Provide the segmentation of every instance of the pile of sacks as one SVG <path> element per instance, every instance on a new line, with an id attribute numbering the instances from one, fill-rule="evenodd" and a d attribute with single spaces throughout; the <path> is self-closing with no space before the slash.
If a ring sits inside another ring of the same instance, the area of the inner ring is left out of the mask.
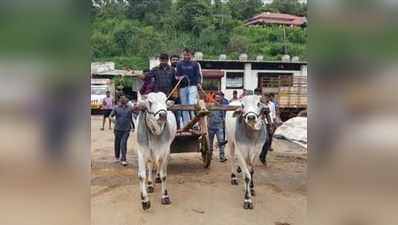
<path id="1" fill-rule="evenodd" d="M 305 148 L 307 148 L 307 117 L 294 117 L 285 122 L 279 127 L 275 130 L 274 137 L 276 138 L 285 139 L 289 141 L 297 144 Z"/>

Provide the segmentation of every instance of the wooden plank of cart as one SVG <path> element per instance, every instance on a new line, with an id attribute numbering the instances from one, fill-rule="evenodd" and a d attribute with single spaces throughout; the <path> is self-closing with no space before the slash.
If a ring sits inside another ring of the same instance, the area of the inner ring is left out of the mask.
<path id="1" fill-rule="evenodd" d="M 192 111 L 195 113 L 195 117 L 184 127 L 178 131 L 176 137 L 173 142 L 171 146 L 171 153 L 180 153 L 195 152 L 200 153 L 202 158 L 203 164 L 205 168 L 209 168 L 211 163 L 212 157 L 212 153 L 209 142 L 207 119 L 208 116 L 211 111 L 229 111 L 234 110 L 238 107 L 234 106 L 216 106 L 213 104 L 205 103 L 204 99 L 199 101 L 198 105 L 180 105 L 182 104 L 175 105 L 169 108 L 169 110 L 174 111 Z"/>

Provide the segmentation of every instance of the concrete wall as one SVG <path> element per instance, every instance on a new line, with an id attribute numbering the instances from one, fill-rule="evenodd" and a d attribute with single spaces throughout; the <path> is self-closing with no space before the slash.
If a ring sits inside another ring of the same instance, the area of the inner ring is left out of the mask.
<path id="1" fill-rule="evenodd" d="M 292 76 L 307 76 L 307 66 L 305 65 L 302 66 L 300 71 L 292 70 L 293 71 L 279 70 L 252 70 L 251 68 L 251 64 L 249 63 L 245 65 L 245 70 L 224 70 L 224 76 L 221 80 L 221 89 L 225 94 L 226 98 L 228 99 L 232 98 L 232 96 L 234 89 L 226 89 L 226 73 L 229 72 L 243 72 L 244 74 L 244 89 L 253 90 L 257 88 L 258 82 L 258 73 L 273 73 L 271 74 L 279 73 L 283 74 L 290 73 L 294 75 Z M 235 89 L 238 91 L 238 95 L 240 95 L 243 91 L 243 89 Z"/>

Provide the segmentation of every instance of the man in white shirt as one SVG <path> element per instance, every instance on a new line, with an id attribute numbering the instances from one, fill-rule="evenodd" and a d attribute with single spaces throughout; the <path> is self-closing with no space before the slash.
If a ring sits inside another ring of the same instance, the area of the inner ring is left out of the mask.
<path id="1" fill-rule="evenodd" d="M 270 116 L 273 123 L 277 122 L 276 121 L 276 106 L 274 102 L 273 103 L 271 99 L 273 99 L 269 96 L 268 96 L 266 104 L 269 108 L 270 112 Z"/>
<path id="2" fill-rule="evenodd" d="M 108 117 L 109 121 L 109 130 L 111 130 L 112 129 L 111 124 L 111 120 L 109 117 L 113 109 L 114 103 L 113 97 L 111 95 L 110 91 L 106 91 L 106 96 L 102 101 L 103 119 L 102 127 L 101 130 L 103 131 L 105 127 L 106 120 Z"/>
<path id="3" fill-rule="evenodd" d="M 260 161 L 266 166 L 267 166 L 266 159 L 268 151 L 272 151 L 271 146 L 272 144 L 273 134 L 275 130 L 276 112 L 276 107 L 274 103 L 272 101 L 272 96 L 269 94 L 264 94 L 262 98 L 263 103 L 267 106 L 268 106 L 269 112 L 269 120 L 271 121 L 267 121 L 267 132 L 268 136 L 267 140 L 264 144 L 262 150 L 260 154 Z"/>

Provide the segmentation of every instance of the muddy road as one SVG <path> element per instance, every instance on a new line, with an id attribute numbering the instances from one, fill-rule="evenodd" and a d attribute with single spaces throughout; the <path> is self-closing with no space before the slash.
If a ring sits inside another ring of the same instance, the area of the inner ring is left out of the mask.
<path id="1" fill-rule="evenodd" d="M 254 199 L 254 210 L 243 210 L 243 187 L 241 179 L 239 186 L 230 186 L 230 162 L 222 163 L 218 162 L 216 152 L 210 169 L 204 169 L 199 154 L 193 153 L 171 154 L 168 170 L 168 190 L 172 201 L 172 205 L 164 206 L 160 204 L 160 185 L 155 186 L 155 192 L 150 195 L 151 203 L 151 210 L 143 211 L 141 207 L 137 173 L 137 163 L 133 144 L 130 138 L 128 148 L 128 167 L 124 167 L 114 162 L 113 151 L 113 134 L 111 130 L 100 131 L 102 116 L 91 116 L 91 142 L 92 164 L 91 193 L 91 219 L 93 225 L 171 225 L 252 225 L 256 224 L 267 225 L 283 224 L 298 225 L 305 225 L 307 208 L 306 179 L 307 160 L 305 155 L 295 154 L 297 146 L 283 141 L 275 141 L 274 146 L 275 151 L 269 153 L 268 169 L 259 163 L 255 172 L 256 195 Z"/>

